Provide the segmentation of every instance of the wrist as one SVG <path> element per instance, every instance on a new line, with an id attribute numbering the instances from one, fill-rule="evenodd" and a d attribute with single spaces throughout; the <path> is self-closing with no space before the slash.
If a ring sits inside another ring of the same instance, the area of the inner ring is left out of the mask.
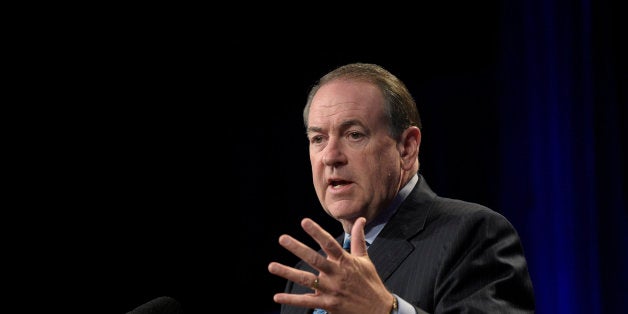
<path id="1" fill-rule="evenodd" d="M 398 312 L 398 301 L 397 297 L 393 294 L 392 293 L 393 301 L 392 299 L 392 304 L 390 312 L 390 314 L 397 314 Z"/>

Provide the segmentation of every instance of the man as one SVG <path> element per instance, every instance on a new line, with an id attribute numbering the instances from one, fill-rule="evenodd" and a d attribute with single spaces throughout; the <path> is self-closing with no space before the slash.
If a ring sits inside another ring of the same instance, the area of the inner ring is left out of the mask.
<path id="1" fill-rule="evenodd" d="M 342 66 L 323 76 L 310 92 L 304 111 L 314 185 L 319 201 L 326 212 L 342 224 L 345 233 L 335 238 L 309 218 L 302 219 L 302 228 L 321 246 L 318 252 L 288 235 L 281 235 L 278 243 L 302 260 L 293 268 L 276 262 L 269 263 L 269 272 L 288 280 L 285 292 L 274 295 L 274 301 L 281 304 L 281 313 L 309 313 L 313 309 L 335 313 L 534 313 L 533 289 L 520 239 L 514 227 L 500 214 L 482 205 L 436 196 L 420 173 L 418 156 L 421 139 L 421 122 L 415 102 L 403 82 L 379 65 L 356 63 Z M 350 239 L 350 252 L 343 250 L 341 243 Z"/>

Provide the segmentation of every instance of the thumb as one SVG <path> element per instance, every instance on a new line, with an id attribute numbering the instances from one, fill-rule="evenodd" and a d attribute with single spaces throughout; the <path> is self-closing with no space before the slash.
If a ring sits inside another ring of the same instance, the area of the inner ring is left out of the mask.
<path id="1" fill-rule="evenodd" d="M 355 222 L 352 228 L 351 233 L 351 254 L 361 256 L 367 255 L 367 249 L 364 230 L 366 223 L 366 219 L 363 217 L 359 217 Z"/>

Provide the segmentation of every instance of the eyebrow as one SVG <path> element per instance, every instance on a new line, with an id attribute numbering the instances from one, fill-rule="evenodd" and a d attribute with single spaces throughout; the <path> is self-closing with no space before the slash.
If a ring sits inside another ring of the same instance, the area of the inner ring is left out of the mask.
<path id="1" fill-rule="evenodd" d="M 322 132 L 322 128 L 318 127 L 307 127 L 306 134 L 308 134 L 314 132 L 320 132 L 318 133 Z"/>
<path id="2" fill-rule="evenodd" d="M 345 121 L 344 121 L 340 124 L 340 128 L 343 129 L 349 128 L 349 127 L 357 125 L 359 126 L 363 126 L 363 124 L 360 120 L 356 119 L 350 119 Z M 307 126 L 306 134 L 308 134 L 314 132 L 321 132 L 324 130 L 320 127 L 312 126 L 308 127 Z"/>

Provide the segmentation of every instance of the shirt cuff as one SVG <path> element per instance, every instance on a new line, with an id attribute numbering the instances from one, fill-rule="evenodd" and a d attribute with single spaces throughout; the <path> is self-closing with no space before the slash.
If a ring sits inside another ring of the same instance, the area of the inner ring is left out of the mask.
<path id="1" fill-rule="evenodd" d="M 416 314 L 416 312 L 413 306 L 409 303 L 401 298 L 397 295 L 393 293 L 394 297 L 397 298 L 398 304 L 398 311 L 396 311 L 390 312 L 393 314 Z"/>

